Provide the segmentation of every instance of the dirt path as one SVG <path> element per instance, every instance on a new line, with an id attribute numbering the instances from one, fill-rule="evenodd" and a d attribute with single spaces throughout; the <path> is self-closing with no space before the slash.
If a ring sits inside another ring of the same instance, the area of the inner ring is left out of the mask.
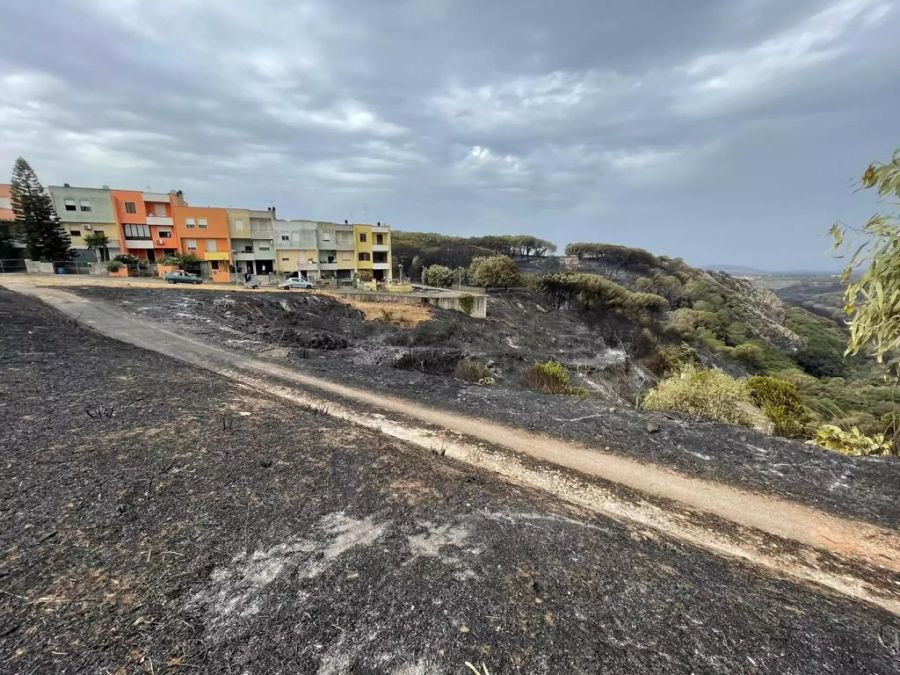
<path id="1" fill-rule="evenodd" d="M 372 407 L 382 412 L 394 413 L 461 436 L 436 439 L 434 429 L 417 428 L 406 421 L 391 420 L 383 414 L 370 414 L 334 403 L 328 412 L 428 447 L 438 446 L 462 459 L 485 466 L 523 484 L 544 489 L 581 506 L 657 529 L 718 553 L 736 556 L 803 580 L 817 582 L 842 593 L 872 602 L 900 614 L 900 594 L 896 580 L 900 570 L 900 538 L 896 532 L 833 516 L 799 504 L 681 475 L 663 468 L 542 435 L 443 410 L 426 408 L 408 400 L 347 386 L 268 362 L 249 358 L 140 321 L 114 307 L 55 288 L 46 288 L 6 281 L 8 288 L 35 296 L 103 334 L 211 370 L 306 405 L 315 404 L 311 391 Z M 549 471 L 534 471 L 508 453 L 506 458 L 486 451 L 470 439 L 509 449 L 537 460 L 608 481 L 656 498 L 672 501 L 695 515 L 688 518 L 679 508 L 665 509 L 649 503 L 625 503 L 606 489 L 574 485 Z M 804 550 L 774 551 L 766 534 L 799 545 Z M 723 532 L 724 527 L 700 523 L 697 514 L 711 516 L 738 527 L 736 532 Z"/>

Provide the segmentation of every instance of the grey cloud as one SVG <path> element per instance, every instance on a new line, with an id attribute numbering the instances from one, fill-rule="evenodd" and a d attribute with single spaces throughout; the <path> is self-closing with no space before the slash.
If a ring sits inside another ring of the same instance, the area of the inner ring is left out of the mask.
<path id="1" fill-rule="evenodd" d="M 592 238 L 637 245 L 699 263 L 732 262 L 773 268 L 829 266 L 822 234 L 833 220 L 860 221 L 874 206 L 872 198 L 852 192 L 853 179 L 870 160 L 885 157 L 898 145 L 894 112 L 900 102 L 900 10 L 887 0 L 765 0 L 595 3 L 585 0 L 551 4 L 537 0 L 503 3 L 440 0 L 265 2 L 52 0 L 9 7 L 0 26 L 0 164 L 25 154 L 46 182 L 184 189 L 192 203 L 260 207 L 274 202 L 285 215 L 316 218 L 370 217 L 404 228 L 469 234 L 527 230 L 559 242 Z"/>

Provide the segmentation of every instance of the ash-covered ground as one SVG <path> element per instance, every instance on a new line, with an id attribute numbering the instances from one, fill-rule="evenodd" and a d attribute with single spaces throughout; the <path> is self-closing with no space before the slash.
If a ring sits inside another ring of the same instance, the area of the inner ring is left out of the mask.
<path id="1" fill-rule="evenodd" d="M 217 376 L 94 334 L 29 298 L 0 290 L 0 423 L 3 429 L 0 471 L 0 672 L 231 673 L 463 673 L 465 662 L 485 663 L 492 673 L 626 672 L 813 673 L 894 673 L 900 653 L 900 619 L 882 611 L 760 573 L 654 534 L 576 512 L 539 493 L 517 489 L 471 468 L 241 388 Z"/>
<path id="2" fill-rule="evenodd" d="M 645 373 L 602 339 L 573 312 L 549 310 L 527 291 L 490 296 L 488 320 L 475 320 L 455 312 L 435 310 L 431 320 L 409 328 L 384 320 L 366 320 L 361 312 L 328 296 L 299 293 L 240 293 L 187 289 L 135 289 L 106 287 L 72 289 L 88 297 L 110 302 L 139 316 L 223 346 L 288 363 L 299 369 L 337 380 L 541 432 L 667 466 L 681 472 L 799 501 L 841 515 L 853 517 L 895 529 L 900 527 L 900 463 L 894 458 L 849 458 L 808 445 L 718 423 L 689 420 L 676 415 L 636 411 L 614 392 L 635 390 Z M 596 387 L 593 398 L 545 395 L 527 390 L 520 375 L 529 364 L 549 358 L 580 366 Z M 495 386 L 483 386 L 453 377 L 456 361 L 468 356 L 490 364 L 498 377 Z"/>

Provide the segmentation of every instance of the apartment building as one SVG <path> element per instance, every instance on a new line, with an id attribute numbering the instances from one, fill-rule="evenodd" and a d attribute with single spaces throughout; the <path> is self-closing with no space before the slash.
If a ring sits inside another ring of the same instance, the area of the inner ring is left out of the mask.
<path id="1" fill-rule="evenodd" d="M 276 258 L 276 271 L 280 273 L 292 273 L 299 272 L 301 276 L 313 280 L 320 278 L 318 271 L 318 225 L 317 221 L 301 220 L 275 220 L 273 224 L 274 243 Z"/>
<path id="2" fill-rule="evenodd" d="M 392 277 L 390 230 L 389 226 L 380 222 L 375 225 L 365 224 L 353 224 L 355 244 L 356 267 L 359 274 L 364 277 L 368 276 L 377 281 L 389 281 Z"/>
<path id="3" fill-rule="evenodd" d="M 69 235 L 75 255 L 74 260 L 88 262 L 108 260 L 124 252 L 120 228 L 115 213 L 111 190 L 107 188 L 96 188 L 74 187 L 68 184 L 60 186 L 52 186 L 48 188 L 52 203 L 62 226 Z M 106 235 L 108 242 L 106 250 L 90 251 L 84 237 L 101 232 Z"/>
<path id="4" fill-rule="evenodd" d="M 168 255 L 176 253 L 180 250 L 179 241 L 174 225 L 173 215 L 175 206 L 184 203 L 181 192 L 158 193 L 112 189 L 111 194 L 114 215 L 122 232 L 123 252 L 155 263 Z"/>
<path id="5" fill-rule="evenodd" d="M 8 184 L 0 183 L 0 221 L 14 221 L 14 215 L 12 209 L 10 190 L 10 185 Z"/>
<path id="6" fill-rule="evenodd" d="M 242 274 L 248 272 L 261 275 L 275 272 L 276 254 L 274 229 L 275 207 L 266 210 L 234 209 L 227 209 L 231 246 L 236 272 Z"/>
<path id="7" fill-rule="evenodd" d="M 226 208 L 210 207 L 196 207 L 182 204 L 173 206 L 174 231 L 179 242 L 181 252 L 196 255 L 199 259 L 207 262 L 209 266 L 208 271 L 213 282 L 227 282 L 231 281 L 230 268 L 232 260 L 228 213 Z"/>

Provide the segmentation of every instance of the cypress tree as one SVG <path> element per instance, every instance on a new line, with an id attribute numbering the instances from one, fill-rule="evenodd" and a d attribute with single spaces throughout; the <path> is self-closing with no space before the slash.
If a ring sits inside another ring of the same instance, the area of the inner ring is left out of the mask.
<path id="1" fill-rule="evenodd" d="M 18 232 L 23 239 L 33 260 L 48 261 L 59 261 L 71 259 L 73 253 L 70 247 L 70 239 L 68 234 L 62 227 L 56 214 L 49 194 L 45 191 L 36 174 L 25 159 L 20 157 L 15 161 L 10 187 L 12 207 Z"/>

